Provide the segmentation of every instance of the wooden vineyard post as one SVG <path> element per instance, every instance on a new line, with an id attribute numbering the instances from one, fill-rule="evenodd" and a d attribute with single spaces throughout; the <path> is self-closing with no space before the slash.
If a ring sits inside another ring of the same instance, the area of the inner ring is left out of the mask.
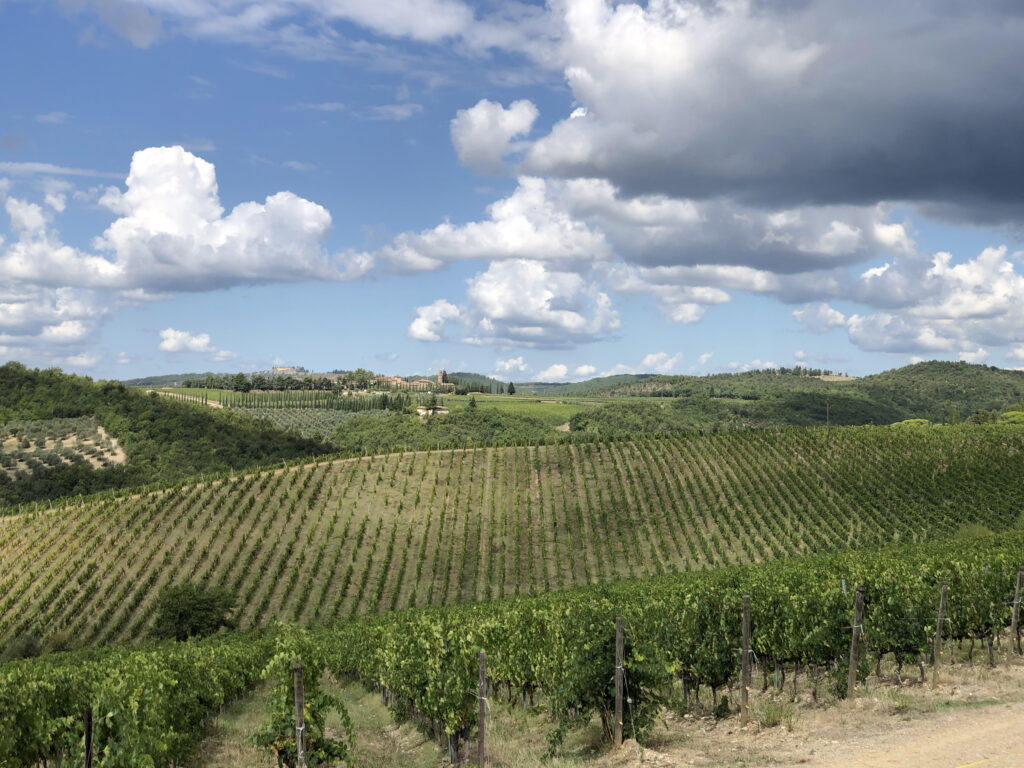
<path id="1" fill-rule="evenodd" d="M 854 619 L 852 628 L 848 676 L 847 698 L 853 698 L 857 677 L 857 668 L 859 657 L 859 641 L 862 633 L 864 586 L 857 586 L 855 594 Z"/>
<path id="2" fill-rule="evenodd" d="M 932 660 L 933 673 L 932 678 L 932 687 L 935 688 L 938 682 L 938 674 L 939 658 L 941 653 L 942 637 L 942 633 L 947 595 L 947 590 L 948 586 L 947 582 L 943 582 L 941 589 L 936 628 L 933 647 Z"/>
<path id="3" fill-rule="evenodd" d="M 477 766 L 485 766 L 485 725 L 486 703 L 486 654 L 482 650 L 479 655 L 478 705 L 479 703 L 478 723 Z"/>
<path id="4" fill-rule="evenodd" d="M 90 706 L 85 708 L 84 717 L 84 728 L 85 732 L 84 741 L 84 762 L 85 768 L 92 768 L 93 736 L 93 714 L 92 707 Z"/>
<path id="5" fill-rule="evenodd" d="M 624 664 L 624 642 L 623 619 L 621 616 L 616 618 L 615 663 L 615 708 L 613 730 L 613 744 L 617 747 L 621 746 L 623 739 L 623 712 Z"/>
<path id="6" fill-rule="evenodd" d="M 751 633 L 751 600 L 750 595 L 743 596 L 741 664 L 741 725 L 746 725 L 749 721 L 749 695 L 751 683 L 750 645 Z"/>
<path id="7" fill-rule="evenodd" d="M 303 667 L 300 662 L 295 662 L 293 669 L 294 683 L 295 717 L 296 743 L 297 758 L 296 763 L 297 768 L 307 768 L 305 745 L 306 747 L 304 715 L 304 698 Z"/>
<path id="8" fill-rule="evenodd" d="M 1024 566 L 1019 566 L 1018 570 L 1015 593 L 1013 603 L 1010 639 L 1016 653 L 1021 654 L 1022 650 L 1019 626 L 1019 617 L 1021 600 L 1022 584 L 1022 579 L 1024 579 Z"/>

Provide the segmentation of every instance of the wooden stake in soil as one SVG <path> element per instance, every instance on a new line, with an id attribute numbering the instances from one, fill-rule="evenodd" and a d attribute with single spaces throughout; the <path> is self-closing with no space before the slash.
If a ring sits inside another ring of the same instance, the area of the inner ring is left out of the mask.
<path id="1" fill-rule="evenodd" d="M 749 721 L 749 694 L 751 683 L 750 645 L 751 633 L 751 597 L 747 595 L 743 597 L 741 660 L 741 725 L 746 725 Z"/>
<path id="2" fill-rule="evenodd" d="M 479 657 L 478 704 L 479 702 L 478 724 L 477 766 L 485 766 L 485 728 L 486 682 L 486 655 L 484 651 L 481 651 Z"/>
<path id="3" fill-rule="evenodd" d="M 621 746 L 623 738 L 623 719 L 624 657 L 624 640 L 623 619 L 621 616 L 616 618 L 615 665 L 615 708 L 613 730 L 613 742 L 616 747 Z"/>
<path id="4" fill-rule="evenodd" d="M 301 663 L 297 662 L 293 666 L 294 688 L 295 714 L 296 744 L 297 756 L 296 768 L 307 768 L 304 711 L 304 692 L 303 667 Z"/>
<path id="5" fill-rule="evenodd" d="M 932 661 L 933 672 L 932 679 L 932 687 L 935 688 L 938 682 L 938 668 L 942 642 L 942 631 L 947 595 L 948 584 L 944 581 L 941 588 L 936 628 L 933 646 Z"/>
<path id="6" fill-rule="evenodd" d="M 864 590 L 864 586 L 857 586 L 855 594 L 854 619 L 852 628 L 848 677 L 847 698 L 853 698 L 857 680 L 857 667 L 859 659 L 859 643 L 862 632 Z"/>
<path id="7" fill-rule="evenodd" d="M 85 768 L 92 768 L 93 736 L 93 715 L 92 706 L 85 708 L 84 717 L 85 738 L 84 743 L 84 762 Z"/>
<path id="8" fill-rule="evenodd" d="M 1022 579 L 1024 579 L 1024 566 L 1019 566 L 1018 570 L 1015 593 L 1013 604 L 1010 638 L 1016 653 L 1021 655 L 1022 651 L 1021 640 L 1019 629 L 1019 616 L 1021 600 L 1022 584 Z"/>

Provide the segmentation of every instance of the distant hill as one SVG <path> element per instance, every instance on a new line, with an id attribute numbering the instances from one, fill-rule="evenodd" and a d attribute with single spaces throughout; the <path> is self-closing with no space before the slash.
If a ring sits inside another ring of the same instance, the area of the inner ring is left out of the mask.
<path id="1" fill-rule="evenodd" d="M 653 377 L 651 374 L 624 374 L 586 380 L 581 382 L 566 383 L 527 382 L 520 384 L 516 384 L 517 392 L 524 394 L 542 394 L 546 396 L 575 396 L 599 394 L 610 394 L 617 388 Z"/>
<path id="2" fill-rule="evenodd" d="M 571 421 L 572 431 L 587 431 L 607 436 L 682 431 L 697 428 L 741 428 L 746 427 L 887 424 L 920 417 L 935 422 L 954 422 L 964 420 L 994 420 L 996 412 L 1024 401 L 1024 373 L 969 363 L 933 361 L 900 368 L 858 379 L 836 381 L 805 375 L 795 369 L 769 370 L 702 376 L 653 376 L 592 389 L 591 394 L 621 399 L 615 404 L 576 415 Z"/>
<path id="3" fill-rule="evenodd" d="M 1024 372 L 961 362 L 929 361 L 865 377 L 852 383 L 853 388 L 873 400 L 888 403 L 907 413 L 906 418 L 919 417 L 937 421 L 946 419 L 950 414 L 950 409 L 957 409 L 961 418 L 965 419 L 978 410 L 998 410 L 1024 401 Z"/>
<path id="4" fill-rule="evenodd" d="M 0 433 L 14 433 L 4 425 L 17 421 L 19 430 L 31 432 L 32 422 L 92 417 L 126 453 L 126 463 L 98 468 L 79 462 L 35 469 L 29 478 L 13 479 L 6 473 L 0 473 L 0 504 L 15 503 L 179 479 L 203 472 L 214 472 L 329 452 L 331 448 L 322 442 L 287 433 L 229 411 L 216 411 L 147 394 L 118 382 L 94 382 L 88 378 L 63 374 L 58 370 L 33 370 L 15 362 L 0 366 Z"/>
<path id="5" fill-rule="evenodd" d="M 209 372 L 203 373 L 186 373 L 151 376 L 133 379 L 122 380 L 123 385 L 131 387 L 162 387 L 177 386 L 186 381 L 205 379 L 216 374 Z"/>
<path id="6" fill-rule="evenodd" d="M 959 403 L 970 410 L 997 408 L 1024 398 L 1024 372 L 962 362 L 928 361 L 859 378 L 810 375 L 802 368 L 784 368 L 704 375 L 646 375 L 609 377 L 562 385 L 542 385 L 548 394 L 567 394 L 580 391 L 612 397 L 673 397 L 706 394 L 712 397 L 755 400 L 767 396 L 802 391 L 860 392 L 918 410 L 941 404 Z M 524 391 L 538 385 L 522 384 Z"/>

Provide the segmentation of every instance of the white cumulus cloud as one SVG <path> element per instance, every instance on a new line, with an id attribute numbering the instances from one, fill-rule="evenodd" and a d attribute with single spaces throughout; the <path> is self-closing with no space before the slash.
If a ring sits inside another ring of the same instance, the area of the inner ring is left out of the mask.
<path id="1" fill-rule="evenodd" d="M 510 373 L 517 372 L 521 373 L 526 371 L 530 368 L 522 356 L 509 358 L 504 360 L 500 359 L 495 362 L 494 370 L 498 373 Z"/>
<path id="2" fill-rule="evenodd" d="M 568 372 L 568 366 L 561 364 L 553 364 L 540 372 L 537 376 L 537 380 L 542 382 L 561 381 L 567 380 Z"/>
<path id="3" fill-rule="evenodd" d="M 450 126 L 451 138 L 460 162 L 480 174 L 501 174 L 504 169 L 503 159 L 512 149 L 511 143 L 514 138 L 528 134 L 539 113 L 535 105 L 527 100 L 514 101 L 507 109 L 500 104 L 482 98 L 474 107 L 458 111 Z"/>
<path id="4" fill-rule="evenodd" d="M 448 321 L 459 319 L 462 314 L 460 309 L 442 298 L 428 305 L 417 308 L 415 318 L 408 327 L 408 336 L 413 339 L 434 342 L 441 340 L 444 327 Z"/>
<path id="5" fill-rule="evenodd" d="M 223 350 L 213 346 L 209 334 L 204 333 L 194 334 L 187 331 L 174 329 L 169 327 L 159 332 L 161 340 L 158 346 L 159 350 L 167 352 L 187 352 L 203 354 L 216 361 L 224 361 L 236 358 L 237 354 L 231 351 Z"/>
<path id="6" fill-rule="evenodd" d="M 811 331 L 823 333 L 833 328 L 846 326 L 847 321 L 845 314 L 833 308 L 826 303 L 821 303 L 813 307 L 804 307 L 793 311 L 792 315 L 796 321 L 802 324 Z"/>
<path id="7" fill-rule="evenodd" d="M 470 280 L 466 296 L 468 320 L 466 341 L 470 343 L 534 347 L 568 347 L 605 338 L 619 326 L 620 321 L 608 295 L 577 273 L 552 270 L 543 262 L 524 260 L 493 262 L 488 269 Z"/>
<path id="8" fill-rule="evenodd" d="M 69 356 L 63 361 L 69 365 L 76 368 L 89 368 L 94 366 L 100 359 L 99 355 L 92 353 L 82 353 Z"/>
<path id="9" fill-rule="evenodd" d="M 470 259 L 492 260 L 507 259 L 524 259 L 578 262 L 586 262 L 609 256 L 611 249 L 602 234 L 592 229 L 552 201 L 547 183 L 543 179 L 523 177 L 512 195 L 489 205 L 487 220 L 458 225 L 445 222 L 431 229 L 416 233 L 403 233 L 374 255 L 379 258 L 386 259 L 402 270 L 435 270 L 451 262 Z"/>
<path id="10" fill-rule="evenodd" d="M 671 356 L 664 352 L 659 352 L 646 355 L 641 362 L 639 370 L 647 372 L 670 373 L 682 361 L 683 357 L 682 352 Z"/>
<path id="11" fill-rule="evenodd" d="M 144 287 L 159 290 L 209 290 L 233 285 L 310 280 L 343 280 L 361 276 L 369 266 L 367 259 L 328 255 L 322 244 L 331 227 L 331 216 L 325 208 L 289 192 L 278 192 L 259 202 L 243 202 L 226 214 L 220 203 L 214 165 L 179 147 L 154 147 L 134 153 L 124 193 L 113 187 L 100 203 L 120 215 L 95 242 L 98 249 L 112 254 L 129 287 Z"/>

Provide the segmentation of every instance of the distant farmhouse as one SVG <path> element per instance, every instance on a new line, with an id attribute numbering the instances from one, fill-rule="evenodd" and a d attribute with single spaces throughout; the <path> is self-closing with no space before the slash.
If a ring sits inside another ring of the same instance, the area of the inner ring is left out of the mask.
<path id="1" fill-rule="evenodd" d="M 417 391 L 454 391 L 455 385 L 446 381 L 447 375 L 443 370 L 437 374 L 436 381 L 432 379 L 420 378 L 412 380 L 407 380 L 399 376 L 388 376 L 378 375 L 371 380 L 371 385 L 378 389 L 405 389 Z"/>
<path id="2" fill-rule="evenodd" d="M 303 367 L 299 366 L 274 366 L 267 372 L 271 375 L 280 376 L 294 376 L 308 374 L 308 370 Z"/>

